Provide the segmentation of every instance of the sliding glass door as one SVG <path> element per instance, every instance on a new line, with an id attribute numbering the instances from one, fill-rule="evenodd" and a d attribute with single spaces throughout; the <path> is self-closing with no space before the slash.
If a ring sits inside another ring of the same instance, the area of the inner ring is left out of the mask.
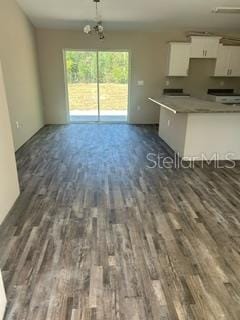
<path id="1" fill-rule="evenodd" d="M 66 75 L 66 79 L 68 94 L 68 101 L 70 117 L 70 122 L 89 122 L 93 121 L 114 122 L 120 122 L 127 121 L 128 103 L 128 92 L 129 56 L 128 52 L 92 51 L 68 51 L 65 52 Z"/>
<path id="2" fill-rule="evenodd" d="M 71 122 L 86 121 L 98 121 L 98 94 L 97 71 L 97 52 L 84 51 L 66 51 L 65 56 L 66 62 L 66 66 L 67 86 L 68 92 L 70 120 Z"/>
<path id="3" fill-rule="evenodd" d="M 128 52 L 102 52 L 104 51 L 98 53 L 99 79 L 99 92 L 100 114 L 100 121 L 114 121 L 116 118 L 120 121 L 127 121 L 128 99 Z"/>

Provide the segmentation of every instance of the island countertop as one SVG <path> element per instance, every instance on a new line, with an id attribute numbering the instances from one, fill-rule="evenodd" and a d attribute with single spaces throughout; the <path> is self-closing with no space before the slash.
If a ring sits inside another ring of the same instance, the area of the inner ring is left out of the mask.
<path id="1" fill-rule="evenodd" d="M 158 98 L 147 98 L 151 101 L 157 104 L 162 107 L 163 107 L 176 114 L 177 113 L 240 113 L 240 105 L 226 105 L 216 102 L 209 101 L 201 99 L 190 97 L 180 97 L 162 96 Z"/>

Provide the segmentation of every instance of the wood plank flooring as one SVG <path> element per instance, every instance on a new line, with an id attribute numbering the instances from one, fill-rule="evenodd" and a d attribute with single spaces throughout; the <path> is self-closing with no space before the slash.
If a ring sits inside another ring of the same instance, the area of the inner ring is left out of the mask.
<path id="1" fill-rule="evenodd" d="M 46 126 L 16 153 L 22 194 L 0 229 L 0 263 L 7 291 L 8 305 L 5 320 L 190 320 L 240 320 L 240 166 L 233 169 L 215 169 L 211 167 L 188 169 L 148 169 L 147 153 L 168 154 L 153 127 L 142 126 L 85 124 L 87 125 Z"/>

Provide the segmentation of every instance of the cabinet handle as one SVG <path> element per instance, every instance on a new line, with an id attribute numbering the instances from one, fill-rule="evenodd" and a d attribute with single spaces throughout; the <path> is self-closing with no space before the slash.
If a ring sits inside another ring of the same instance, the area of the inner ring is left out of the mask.
<path id="1" fill-rule="evenodd" d="M 205 50 L 203 50 L 203 57 L 205 54 Z"/>
<path id="2" fill-rule="evenodd" d="M 205 56 L 207 56 L 207 50 L 205 50 Z"/>

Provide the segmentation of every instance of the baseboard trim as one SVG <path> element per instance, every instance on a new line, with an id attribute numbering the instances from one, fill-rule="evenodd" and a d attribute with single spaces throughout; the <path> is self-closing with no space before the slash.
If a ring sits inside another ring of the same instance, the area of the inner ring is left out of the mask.
<path id="1" fill-rule="evenodd" d="M 18 151 L 28 143 L 33 137 L 39 133 L 39 131 L 41 131 L 46 125 L 47 124 L 42 124 L 40 128 L 39 126 L 38 130 L 37 128 L 36 131 L 33 131 L 30 137 L 29 137 L 20 145 L 16 148 L 15 149 L 15 153 Z"/>

